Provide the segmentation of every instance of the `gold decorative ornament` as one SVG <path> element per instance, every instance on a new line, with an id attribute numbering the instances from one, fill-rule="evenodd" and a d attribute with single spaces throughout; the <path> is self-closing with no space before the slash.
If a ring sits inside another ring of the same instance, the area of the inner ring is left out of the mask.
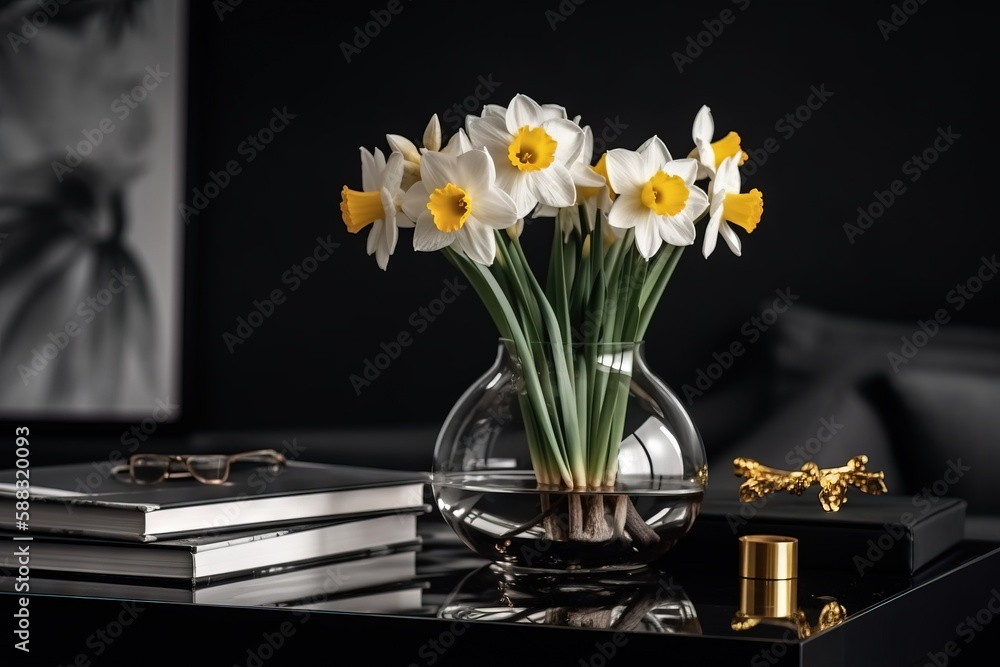
<path id="1" fill-rule="evenodd" d="M 805 463 L 798 471 L 789 471 L 765 466 L 752 459 L 740 457 L 734 459 L 734 475 L 745 478 L 739 489 L 739 500 L 744 503 L 749 503 L 775 492 L 784 491 L 801 496 L 804 491 L 815 484 L 820 485 L 819 499 L 824 511 L 835 512 L 847 501 L 846 493 L 849 486 L 853 486 L 870 495 L 881 495 L 887 493 L 883 471 L 867 471 L 868 455 L 859 455 L 851 458 L 844 467 L 820 469 L 814 462 Z"/>

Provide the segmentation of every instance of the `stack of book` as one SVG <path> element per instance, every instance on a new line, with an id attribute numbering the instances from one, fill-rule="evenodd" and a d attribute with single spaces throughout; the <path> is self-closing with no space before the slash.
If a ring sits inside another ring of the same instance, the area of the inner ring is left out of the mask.
<path id="1" fill-rule="evenodd" d="M 76 464 L 30 468 L 29 498 L 24 503 L 24 470 L 0 470 L 0 534 L 5 542 L 19 537 L 30 553 L 30 578 L 18 581 L 19 562 L 13 550 L 5 549 L 0 557 L 0 590 L 23 593 L 45 593 L 235 605 L 280 606 L 350 611 L 395 612 L 420 608 L 423 585 L 416 577 L 416 555 L 421 545 L 416 518 L 430 509 L 424 500 L 428 476 L 423 473 L 290 461 L 276 468 L 245 464 L 233 467 L 225 484 L 204 484 L 192 478 L 168 479 L 156 484 L 136 484 L 127 472 L 110 474 L 107 466 Z"/>

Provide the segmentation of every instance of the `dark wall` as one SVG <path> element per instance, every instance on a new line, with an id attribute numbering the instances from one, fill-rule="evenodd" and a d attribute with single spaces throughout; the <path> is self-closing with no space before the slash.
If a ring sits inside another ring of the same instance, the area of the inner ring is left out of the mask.
<path id="1" fill-rule="evenodd" d="M 722 243 L 708 261 L 701 256 L 700 241 L 685 253 L 649 333 L 648 359 L 668 383 L 680 389 L 734 340 L 762 350 L 768 334 L 750 321 L 779 290 L 791 290 L 797 305 L 912 323 L 950 306 L 946 295 L 1000 248 L 998 225 L 982 204 L 991 194 L 991 171 L 980 166 L 992 147 L 979 118 L 984 90 L 982 20 L 950 3 L 878 2 L 847 10 L 842 3 L 765 2 L 657 3 L 617 0 L 480 3 L 400 0 L 360 3 L 247 0 L 220 14 L 221 2 L 195 2 L 192 14 L 188 204 L 233 159 L 242 169 L 190 222 L 189 370 L 183 429 L 360 428 L 439 423 L 462 391 L 493 359 L 497 336 L 471 288 L 431 322 L 411 315 L 437 298 L 457 273 L 439 254 L 414 253 L 405 230 L 386 273 L 365 252 L 365 235 L 347 234 L 338 209 L 342 185 L 360 188 L 359 146 L 387 149 L 386 132 L 418 139 L 432 113 L 440 114 L 447 135 L 456 129 L 454 104 L 507 103 L 516 93 L 563 105 L 617 147 L 633 148 L 656 133 L 678 157 L 691 149 L 691 121 L 702 104 L 712 107 L 719 133 L 738 130 L 753 161 L 744 168 L 744 183 L 764 191 L 765 216 L 737 259 Z M 986 285 L 953 319 L 958 324 L 997 326 L 1000 280 Z M 403 331 L 414 340 L 370 386 L 357 391 L 349 379 Z M 276 289 L 287 298 L 244 343 L 227 343 L 224 336 Z M 852 236 L 844 228 L 898 180 L 895 200 L 871 225 Z M 296 284 L 288 272 L 316 249 L 318 238 L 339 245 L 308 279 Z M 287 125 L 252 161 L 245 140 L 267 126 L 276 110 L 287 113 Z M 345 46 L 373 19 L 372 12 L 392 18 L 367 45 L 345 56 Z M 525 243 L 543 251 L 551 236 L 543 221 L 525 232 Z M 905 164 L 926 150 L 936 161 L 921 172 Z M 753 367 L 750 353 L 711 392 Z"/>

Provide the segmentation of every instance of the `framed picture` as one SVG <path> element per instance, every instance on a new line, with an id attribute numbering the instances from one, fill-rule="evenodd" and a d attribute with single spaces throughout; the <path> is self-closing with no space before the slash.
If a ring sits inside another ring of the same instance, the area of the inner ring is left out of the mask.
<path id="1" fill-rule="evenodd" d="M 24 418 L 81 421 L 124 421 L 155 413 L 160 421 L 179 419 L 182 359 L 183 222 L 177 214 L 177 202 L 183 201 L 187 2 L 172 0 L 0 0 L 0 381 L 0 419 Z"/>

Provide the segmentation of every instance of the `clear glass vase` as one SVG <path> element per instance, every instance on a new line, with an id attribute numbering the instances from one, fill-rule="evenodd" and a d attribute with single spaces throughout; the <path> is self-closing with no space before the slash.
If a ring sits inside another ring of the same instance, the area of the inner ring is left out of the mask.
<path id="1" fill-rule="evenodd" d="M 440 430 L 434 453 L 432 490 L 438 509 L 463 542 L 477 553 L 506 568 L 560 572 L 602 572 L 642 568 L 655 562 L 689 531 L 698 514 L 707 480 L 706 454 L 698 430 L 677 395 L 647 367 L 643 342 L 567 345 L 544 343 L 521 345 L 501 338 L 495 363 L 457 401 Z"/>

